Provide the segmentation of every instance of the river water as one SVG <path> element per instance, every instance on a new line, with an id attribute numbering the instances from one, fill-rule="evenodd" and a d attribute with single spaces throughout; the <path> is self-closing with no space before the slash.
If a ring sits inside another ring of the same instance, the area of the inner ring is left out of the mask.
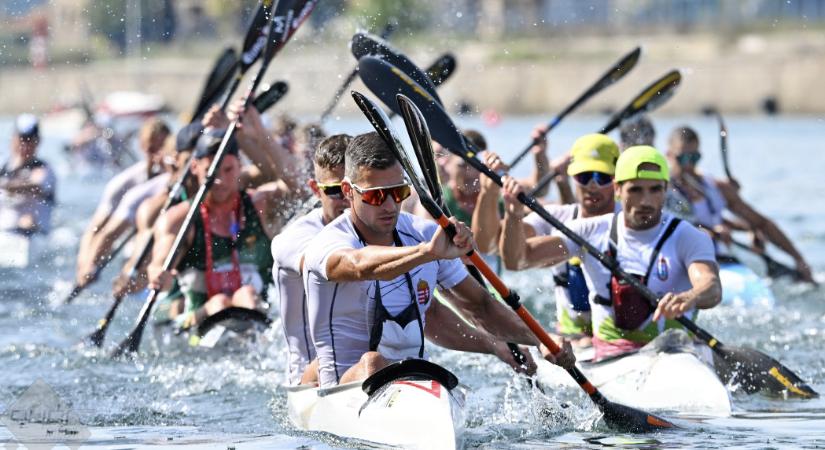
<path id="1" fill-rule="evenodd" d="M 78 346 L 111 302 L 108 292 L 112 269 L 69 307 L 58 303 L 70 288 L 78 239 L 100 196 L 108 175 L 73 170 L 62 155 L 62 144 L 71 137 L 73 126 L 62 120 L 45 121 L 42 155 L 58 169 L 60 187 L 49 255 L 27 270 L 0 270 L 0 413 L 9 411 L 36 380 L 46 383 L 92 434 L 86 444 L 122 448 L 169 445 L 216 448 L 337 448 L 357 445 L 331 436 L 298 432 L 288 423 L 283 389 L 284 345 L 278 322 L 256 342 L 211 351 L 178 345 L 160 347 L 150 331 L 144 338 L 143 352 L 133 361 L 111 361 L 104 352 Z M 537 393 L 494 358 L 434 350 L 434 359 L 456 373 L 473 390 L 468 400 L 467 447 L 496 448 L 668 447 L 815 448 L 825 447 L 825 400 L 789 401 L 734 395 L 735 413 L 729 418 L 680 418 L 681 430 L 647 435 L 616 435 L 600 424 L 578 419 L 596 413 L 585 397 L 574 398 L 576 414 L 566 413 L 560 406 L 562 399 Z M 820 281 L 825 281 L 825 185 L 822 181 L 825 120 L 812 118 L 729 118 L 732 167 L 747 200 L 779 223 L 809 259 Z M 781 281 L 772 284 L 779 304 L 771 310 L 722 307 L 701 315 L 700 323 L 726 343 L 754 346 L 781 360 L 819 391 L 825 393 L 825 291 Z M 541 271 L 506 275 L 539 319 L 551 328 L 555 310 L 549 277 Z M 541 117 L 508 118 L 492 129 L 472 119 L 460 123 L 483 130 L 492 148 L 509 157 L 525 145 L 530 129 Z M 720 175 L 716 123 L 707 117 L 662 118 L 655 123 L 661 133 L 656 143 L 663 145 L 667 131 L 686 122 L 697 128 L 703 141 L 704 169 Z M 579 135 L 598 128 L 606 120 L 602 117 L 568 118 L 551 136 L 551 155 L 557 155 Z M 131 327 L 144 297 L 138 295 L 125 302 L 109 331 L 106 350 L 123 337 Z M 362 132 L 370 129 L 365 121 L 349 118 L 330 122 L 330 131 Z M 11 120 L 0 120 L 0 159 L 6 159 Z M 15 448 L 13 433 L 0 423 L 0 443 Z M 538 413 L 548 408 L 559 413 L 549 415 Z M 526 175 L 527 162 L 515 172 Z"/>

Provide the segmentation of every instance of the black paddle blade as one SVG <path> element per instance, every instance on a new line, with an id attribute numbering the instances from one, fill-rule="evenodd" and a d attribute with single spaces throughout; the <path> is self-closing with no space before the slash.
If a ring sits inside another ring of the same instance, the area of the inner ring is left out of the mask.
<path id="1" fill-rule="evenodd" d="M 262 0 L 259 4 L 247 28 L 247 32 L 244 38 L 241 55 L 239 61 L 241 73 L 245 73 L 261 56 L 266 45 L 267 39 L 271 25 L 273 0 Z"/>
<path id="2" fill-rule="evenodd" d="M 411 60 L 382 39 L 369 33 L 359 32 L 354 35 L 351 41 L 350 48 L 352 53 L 359 62 L 364 56 L 378 56 L 401 70 L 427 91 L 439 104 L 443 104 L 436 91 L 433 81 L 416 65 Z"/>
<path id="3" fill-rule="evenodd" d="M 224 321 L 231 320 L 253 323 L 258 323 L 268 327 L 272 322 L 266 314 L 260 311 L 253 309 L 238 307 L 229 307 L 207 317 L 202 323 L 198 325 L 197 332 L 198 337 L 202 337 L 208 333 L 214 327 Z"/>
<path id="4" fill-rule="evenodd" d="M 261 93 L 259 93 L 252 103 L 256 110 L 262 113 L 267 110 L 282 99 L 285 96 L 289 89 L 288 84 L 284 81 L 278 81 L 273 84 L 263 89 Z"/>
<path id="5" fill-rule="evenodd" d="M 396 94 L 402 94 L 407 97 L 419 108 L 426 119 L 433 138 L 443 146 L 454 152 L 464 152 L 466 149 L 463 138 L 443 108 L 429 92 L 399 68 L 382 59 L 371 56 L 364 56 L 359 62 L 359 75 L 369 90 L 394 112 L 400 115 L 401 111 L 396 98 Z"/>
<path id="6" fill-rule="evenodd" d="M 451 76 L 455 72 L 457 64 L 456 60 L 453 54 L 448 52 L 443 55 L 427 68 L 425 73 L 432 82 L 434 86 L 438 87 Z"/>
<path id="7" fill-rule="evenodd" d="M 675 424 L 658 416 L 628 406 L 615 403 L 603 399 L 598 405 L 602 412 L 605 421 L 609 428 L 624 432 L 643 433 L 659 431 L 667 429 L 678 428 Z"/>
<path id="8" fill-rule="evenodd" d="M 195 120 L 204 115 L 209 108 L 220 99 L 236 72 L 238 67 L 238 58 L 234 49 L 230 47 L 225 49 L 216 61 L 208 77 L 197 104 L 192 113 L 192 119 Z"/>
<path id="9" fill-rule="evenodd" d="M 406 127 L 413 146 L 414 151 L 432 199 L 444 209 L 443 194 L 441 188 L 440 180 L 432 146 L 432 141 L 429 130 L 423 117 L 420 111 L 414 103 L 407 97 L 402 94 L 397 94 L 397 101 Z"/>
<path id="10" fill-rule="evenodd" d="M 137 328 L 128 336 L 122 341 L 119 344 L 110 354 L 111 359 L 132 355 L 138 351 L 144 328 L 145 328 L 145 323 Z"/>
<path id="11" fill-rule="evenodd" d="M 805 398 L 816 398 L 820 395 L 788 368 L 775 359 L 757 350 L 743 347 L 721 347 L 717 345 L 714 354 L 715 367 L 720 377 L 725 383 L 738 385 L 749 394 L 760 392 L 773 396 Z"/>
<path id="12" fill-rule="evenodd" d="M 681 81 L 681 73 L 677 70 L 672 70 L 646 88 L 632 101 L 622 110 L 613 116 L 609 122 L 598 132 L 605 135 L 623 123 L 621 122 L 631 119 L 639 114 L 649 112 L 655 110 L 672 97 Z"/>

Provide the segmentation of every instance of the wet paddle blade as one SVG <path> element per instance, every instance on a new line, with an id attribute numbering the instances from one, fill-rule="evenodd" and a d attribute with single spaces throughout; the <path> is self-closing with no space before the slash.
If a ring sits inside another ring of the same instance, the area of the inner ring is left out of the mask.
<path id="1" fill-rule="evenodd" d="M 672 97 L 681 81 L 681 73 L 677 70 L 672 70 L 662 77 L 647 87 L 622 110 L 613 116 L 609 122 L 598 132 L 605 135 L 622 124 L 621 123 L 643 113 L 651 112 L 659 107 Z"/>
<path id="2" fill-rule="evenodd" d="M 659 431 L 667 429 L 678 428 L 675 424 L 660 417 L 634 408 L 605 400 L 597 405 L 603 413 L 603 417 L 607 425 L 612 429 L 624 432 L 643 433 Z"/>
<path id="3" fill-rule="evenodd" d="M 225 49 L 216 61 L 208 77 L 197 104 L 192 113 L 192 119 L 195 120 L 204 115 L 209 108 L 220 99 L 230 82 L 238 67 L 238 58 L 234 49 L 230 47 Z"/>
<path id="4" fill-rule="evenodd" d="M 266 111 L 284 97 L 289 90 L 288 85 L 285 81 L 278 81 L 273 84 L 263 89 L 255 98 L 252 103 L 256 110 L 262 113 Z"/>
<path id="5" fill-rule="evenodd" d="M 426 69 L 426 73 L 436 87 L 440 86 L 445 81 L 455 72 L 457 63 L 454 55 L 448 52 L 443 55 L 438 59 L 429 67 Z"/>
<path id="6" fill-rule="evenodd" d="M 806 398 L 816 398 L 820 395 L 788 368 L 775 359 L 757 350 L 743 347 L 724 347 L 716 346 L 714 356 L 715 367 L 720 377 L 725 383 L 739 386 L 750 394 L 760 392 L 772 396 Z"/>

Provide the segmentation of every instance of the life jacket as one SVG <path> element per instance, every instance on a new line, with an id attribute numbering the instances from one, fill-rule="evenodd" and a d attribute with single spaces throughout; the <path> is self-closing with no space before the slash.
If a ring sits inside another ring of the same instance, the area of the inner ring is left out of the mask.
<path id="1" fill-rule="evenodd" d="M 236 243 L 240 229 L 244 228 L 245 220 L 241 213 L 240 192 L 233 197 L 233 216 L 230 226 L 230 237 L 232 244 L 231 258 L 232 262 L 231 267 L 228 271 L 216 271 L 214 267 L 212 234 L 210 228 L 209 211 L 206 202 L 202 202 L 199 207 L 204 231 L 206 267 L 205 278 L 208 298 L 221 293 L 230 296 L 242 286 L 242 279 L 238 251 Z"/>
<path id="2" fill-rule="evenodd" d="M 637 290 L 633 286 L 612 274 L 608 287 L 610 298 L 606 299 L 598 295 L 593 299 L 596 304 L 613 307 L 615 325 L 620 329 L 629 330 L 636 330 L 644 323 L 654 310 L 649 301 Z M 677 218 L 673 218 L 656 244 L 644 275 L 630 274 L 646 286 L 651 272 L 656 263 L 658 255 L 665 242 L 674 232 L 681 221 Z M 618 220 L 619 214 L 614 214 L 612 221 L 608 244 L 607 255 L 618 262 L 618 252 L 617 248 L 618 238 Z"/>

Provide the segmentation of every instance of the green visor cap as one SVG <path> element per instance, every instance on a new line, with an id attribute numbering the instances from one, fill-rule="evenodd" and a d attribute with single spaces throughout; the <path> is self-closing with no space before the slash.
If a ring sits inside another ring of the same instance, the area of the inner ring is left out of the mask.
<path id="1" fill-rule="evenodd" d="M 664 156 L 652 146 L 632 146 L 621 153 L 616 164 L 615 181 L 622 182 L 630 180 L 641 179 L 669 181 L 669 169 L 668 164 Z M 646 163 L 658 166 L 658 170 L 640 170 L 640 167 Z"/>

